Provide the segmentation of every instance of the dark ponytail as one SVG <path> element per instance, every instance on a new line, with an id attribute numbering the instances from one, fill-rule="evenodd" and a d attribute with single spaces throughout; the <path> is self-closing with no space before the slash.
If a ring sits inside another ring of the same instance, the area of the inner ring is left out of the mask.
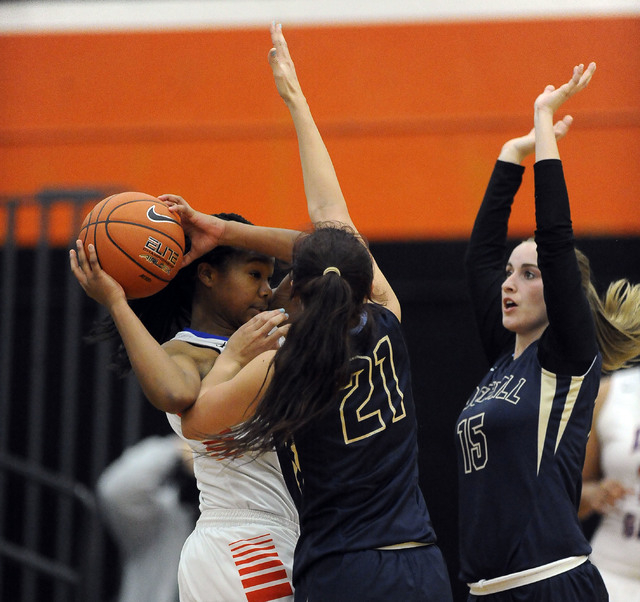
<path id="1" fill-rule="evenodd" d="M 274 356 L 272 380 L 256 406 L 254 416 L 232 431 L 232 437 L 224 438 L 224 445 L 233 453 L 240 453 L 245 450 L 266 451 L 287 442 L 297 432 L 331 408 L 338 390 L 347 385 L 350 377 L 350 360 L 353 354 L 354 339 L 352 332 L 360 325 L 363 313 L 368 311 L 373 275 L 372 258 L 360 237 L 347 227 L 326 226 L 299 238 L 294 249 L 292 273 L 292 295 L 300 298 L 302 309 L 292 322 L 285 344 Z M 368 330 L 374 320 L 368 320 Z"/>

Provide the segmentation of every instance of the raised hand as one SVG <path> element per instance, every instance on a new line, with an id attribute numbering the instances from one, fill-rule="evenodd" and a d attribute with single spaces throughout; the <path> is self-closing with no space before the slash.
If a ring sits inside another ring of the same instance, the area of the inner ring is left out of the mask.
<path id="1" fill-rule="evenodd" d="M 504 144 L 498 159 L 515 164 L 520 164 L 526 157 L 534 152 L 535 148 L 535 128 L 532 128 L 529 133 L 523 136 L 511 139 Z M 568 115 L 554 124 L 554 133 L 557 142 L 566 136 L 573 121 L 573 117 Z"/>
<path id="2" fill-rule="evenodd" d="M 574 67 L 573 74 L 569 81 L 556 89 L 553 85 L 547 85 L 543 93 L 538 96 L 535 102 L 535 107 L 537 111 L 547 111 L 552 114 L 567 100 L 587 86 L 591 79 L 596 69 L 596 62 L 591 62 L 585 71 L 583 63 Z"/>
<path id="3" fill-rule="evenodd" d="M 170 210 L 178 215 L 185 233 L 191 241 L 191 247 L 188 253 L 183 257 L 183 267 L 217 246 L 224 233 L 227 221 L 196 211 L 181 196 L 170 194 L 164 194 L 157 197 L 167 205 Z"/>
<path id="4" fill-rule="evenodd" d="M 232 356 L 238 363 L 241 368 L 250 361 L 265 351 L 276 350 L 281 346 L 288 331 L 290 325 L 285 323 L 289 317 L 283 309 L 275 309 L 262 312 L 254 317 L 239 328 L 229 339 L 224 351 L 225 357 Z"/>
<path id="5" fill-rule="evenodd" d="M 555 112 L 563 103 L 588 85 L 596 68 L 596 64 L 592 62 L 585 71 L 583 64 L 575 66 L 571 79 L 557 89 L 552 85 L 548 85 L 543 92 L 535 99 L 534 108 L 535 150 L 536 161 L 560 158 L 554 129 L 553 118 Z"/>
<path id="6" fill-rule="evenodd" d="M 269 51 L 268 60 L 273 72 L 277 90 L 280 95 L 287 104 L 293 100 L 296 96 L 302 96 L 302 91 L 298 80 L 293 61 L 291 58 L 286 41 L 282 32 L 282 26 L 273 22 L 270 28 L 271 38 L 274 47 Z"/>
<path id="7" fill-rule="evenodd" d="M 211 370 L 204 378 L 201 393 L 208 387 L 230 380 L 245 366 L 253 359 L 268 351 L 273 352 L 282 345 L 289 329 L 289 324 L 283 324 L 290 317 L 281 309 L 261 312 L 239 328 L 229 339 L 225 348 Z"/>

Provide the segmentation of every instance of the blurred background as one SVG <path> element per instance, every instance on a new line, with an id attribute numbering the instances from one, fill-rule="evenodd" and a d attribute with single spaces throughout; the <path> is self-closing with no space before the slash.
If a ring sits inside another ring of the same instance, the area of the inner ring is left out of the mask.
<path id="1" fill-rule="evenodd" d="M 100 474 L 122 451 L 145 437 L 170 433 L 165 417 L 144 400 L 134 380 L 114 378 L 106 368 L 110 348 L 82 342 L 99 311 L 68 273 L 68 250 L 88 209 L 110 193 L 132 190 L 153 194 L 177 193 L 205 212 L 234 211 L 261 225 L 300 228 L 308 226 L 296 140 L 287 109 L 276 92 L 267 59 L 270 21 L 281 21 L 304 91 L 331 155 L 353 217 L 403 303 L 403 323 L 411 354 L 420 425 L 421 483 L 449 568 L 457 600 L 464 600 L 466 589 L 458 580 L 454 424 L 459 411 L 486 367 L 474 327 L 463 279 L 462 258 L 476 211 L 502 143 L 531 129 L 533 101 L 545 85 L 565 82 L 575 64 L 595 60 L 599 67 L 589 88 L 566 106 L 576 121 L 561 148 L 578 245 L 589 255 L 600 288 L 619 276 L 640 282 L 640 4 L 637 0 L 485 2 L 386 1 L 242 0 L 125 1 L 119 2 L 0 2 L 0 599 L 9 601 L 113 600 L 119 580 L 118 554 L 96 511 L 95 486 Z M 509 228 L 514 241 L 533 233 L 533 181 L 530 161 Z"/>

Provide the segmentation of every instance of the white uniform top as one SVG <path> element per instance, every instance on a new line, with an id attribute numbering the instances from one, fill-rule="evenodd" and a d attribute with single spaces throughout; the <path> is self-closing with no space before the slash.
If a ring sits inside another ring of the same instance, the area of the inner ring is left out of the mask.
<path id="1" fill-rule="evenodd" d="M 640 591 L 640 366 L 612 374 L 609 392 L 595 426 L 601 450 L 601 466 L 604 477 L 615 479 L 634 492 L 617 502 L 613 510 L 604 516 L 592 539 L 593 552 L 591 558 L 606 579 L 607 572 L 638 580 L 638 587 Z"/>
<path id="2" fill-rule="evenodd" d="M 270 452 L 257 456 L 250 454 L 231 460 L 215 452 L 215 444 L 183 438 L 180 417 L 172 414 L 167 414 L 169 422 L 174 431 L 185 440 L 194 452 L 194 472 L 200 492 L 200 513 L 215 510 L 249 510 L 269 513 L 298 524 L 298 513 L 286 486 L 277 453 Z M 176 339 L 222 351 L 227 339 L 189 330 L 185 330 L 176 335 Z"/>

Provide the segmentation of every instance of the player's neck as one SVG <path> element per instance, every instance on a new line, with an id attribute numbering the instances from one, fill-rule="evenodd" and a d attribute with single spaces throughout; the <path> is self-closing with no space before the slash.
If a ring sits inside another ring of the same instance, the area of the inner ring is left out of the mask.
<path id="1" fill-rule="evenodd" d="M 194 309 L 193 312 L 190 327 L 195 330 L 219 336 L 229 337 L 235 332 L 236 328 L 219 316 L 214 316 L 205 314 Z"/>

